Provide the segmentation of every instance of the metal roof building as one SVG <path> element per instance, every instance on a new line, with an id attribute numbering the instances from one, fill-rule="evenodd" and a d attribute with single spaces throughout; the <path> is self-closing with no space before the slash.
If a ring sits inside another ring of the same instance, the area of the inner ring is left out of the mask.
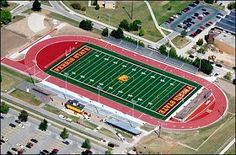
<path id="1" fill-rule="evenodd" d="M 231 33 L 235 35 L 235 28 L 236 30 L 235 21 L 235 10 L 234 10 L 230 12 L 231 13 L 227 15 L 218 22 L 217 22 L 215 26 L 217 27 L 215 28 L 218 28 L 229 33 Z"/>

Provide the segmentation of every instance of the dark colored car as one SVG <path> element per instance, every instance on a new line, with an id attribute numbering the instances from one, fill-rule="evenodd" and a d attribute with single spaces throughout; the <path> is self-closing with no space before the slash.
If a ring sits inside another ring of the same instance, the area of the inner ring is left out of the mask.
<path id="1" fill-rule="evenodd" d="M 223 66 L 220 64 L 216 64 L 214 65 L 221 68 Z"/>
<path id="2" fill-rule="evenodd" d="M 200 16 L 199 17 L 198 15 L 198 19 L 201 20 L 204 18 Z"/>
<path id="3" fill-rule="evenodd" d="M 20 124 L 22 122 L 19 120 L 15 120 L 16 123 Z"/>
<path id="4" fill-rule="evenodd" d="M 183 15 L 181 13 L 177 13 L 177 15 Z"/>
<path id="5" fill-rule="evenodd" d="M 4 119 L 4 117 L 0 115 L 0 119 Z"/>
<path id="6" fill-rule="evenodd" d="M 197 17 L 199 16 L 199 13 L 194 13 L 194 16 Z"/>
<path id="7" fill-rule="evenodd" d="M 13 153 L 9 151 L 8 150 L 6 154 L 9 155 L 13 155 Z"/>
<path id="8" fill-rule="evenodd" d="M 207 15 L 211 14 L 208 12 L 203 12 L 203 14 Z"/>
<path id="9" fill-rule="evenodd" d="M 180 25 L 177 26 L 180 28 L 182 28 L 182 26 Z"/>
<path id="10" fill-rule="evenodd" d="M 203 8 L 203 9 L 200 10 L 205 11 L 207 10 Z"/>
<path id="11" fill-rule="evenodd" d="M 189 23 L 194 24 L 196 23 L 192 21 Z"/>
<path id="12" fill-rule="evenodd" d="M 16 126 L 17 125 L 11 123 L 8 125 L 15 128 Z"/>
<path id="13" fill-rule="evenodd" d="M 196 17 L 195 16 L 191 16 L 191 18 L 196 19 Z"/>
<path id="14" fill-rule="evenodd" d="M 62 141 L 64 144 L 69 145 L 69 142 L 67 141 Z"/>
<path id="15" fill-rule="evenodd" d="M 38 143 L 38 140 L 32 138 L 33 139 L 29 140 L 35 143 Z"/>
<path id="16" fill-rule="evenodd" d="M 190 58 L 194 58 L 194 56 L 193 55 L 189 55 Z"/>
<path id="17" fill-rule="evenodd" d="M 11 148 L 11 150 L 15 151 L 19 151 L 15 148 Z"/>
<path id="18" fill-rule="evenodd" d="M 41 151 L 47 154 L 50 152 L 47 150 L 45 150 Z"/>
<path id="19" fill-rule="evenodd" d="M 48 154 L 51 155 L 55 155 L 60 151 L 58 149 L 54 149 Z"/>

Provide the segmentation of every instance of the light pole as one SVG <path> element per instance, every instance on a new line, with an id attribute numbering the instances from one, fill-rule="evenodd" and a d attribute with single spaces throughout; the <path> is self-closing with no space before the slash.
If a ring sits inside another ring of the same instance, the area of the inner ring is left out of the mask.
<path id="1" fill-rule="evenodd" d="M 66 95 L 67 85 L 67 80 L 69 73 L 67 72 L 64 73 L 66 77 L 66 84 L 65 93 Z M 66 96 L 65 94 L 65 98 L 66 100 Z"/>
<path id="2" fill-rule="evenodd" d="M 112 16 L 112 14 L 111 13 L 107 13 L 107 15 L 109 18 L 109 26 L 110 24 L 110 19 Z M 109 28 L 108 29 L 108 37 L 110 37 Z"/>

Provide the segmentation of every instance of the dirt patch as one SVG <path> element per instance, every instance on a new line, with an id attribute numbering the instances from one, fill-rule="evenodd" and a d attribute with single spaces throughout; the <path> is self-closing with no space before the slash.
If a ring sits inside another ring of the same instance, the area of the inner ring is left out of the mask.
<path id="1" fill-rule="evenodd" d="M 66 35 L 81 35 L 90 36 L 96 38 L 101 38 L 101 36 L 97 34 L 87 31 L 81 29 L 68 24 L 65 25 L 65 26 L 58 30 L 53 32 L 52 34 L 51 32 L 51 36 L 53 37 L 55 36 Z"/>
<path id="2" fill-rule="evenodd" d="M 12 52 L 12 51 L 19 50 L 17 49 L 25 45 L 29 40 L 30 39 L 28 39 L 23 35 L 18 34 L 14 32 L 12 32 L 12 31 L 5 28 L 2 28 L 1 31 L 1 57 L 3 57 Z"/>
<path id="3" fill-rule="evenodd" d="M 221 79 L 220 78 L 216 84 L 221 88 L 227 93 L 233 96 L 235 96 L 235 85 L 234 85 L 231 83 L 227 81 Z"/>

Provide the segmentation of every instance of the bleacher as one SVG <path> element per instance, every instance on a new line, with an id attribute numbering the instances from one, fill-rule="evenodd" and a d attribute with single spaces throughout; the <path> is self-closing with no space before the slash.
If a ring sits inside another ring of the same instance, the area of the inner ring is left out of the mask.
<path id="1" fill-rule="evenodd" d="M 203 89 L 203 91 L 195 98 L 186 106 L 179 112 L 174 116 L 174 118 L 180 121 L 185 121 L 186 118 L 199 107 L 200 104 L 207 100 L 207 99 L 210 95 L 209 91 L 207 89 Z"/>
<path id="2" fill-rule="evenodd" d="M 125 131 L 129 133 L 134 135 L 138 135 L 141 134 L 141 131 L 137 129 L 131 124 L 130 123 L 119 120 L 118 119 L 110 118 L 111 119 L 107 119 L 105 122 L 108 124 L 120 129 Z"/>

